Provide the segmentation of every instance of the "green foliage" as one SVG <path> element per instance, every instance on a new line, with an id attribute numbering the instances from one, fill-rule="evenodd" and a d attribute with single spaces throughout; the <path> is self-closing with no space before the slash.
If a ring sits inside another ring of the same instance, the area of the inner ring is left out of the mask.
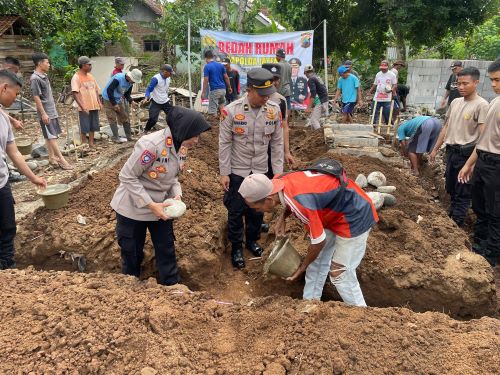
<path id="1" fill-rule="evenodd" d="M 120 19 L 119 14 L 128 10 L 131 4 L 131 0 L 94 0 L 90 1 L 68 0 L 12 0 L 9 12 L 18 14 L 26 20 L 33 30 L 34 38 L 33 42 L 36 49 L 49 50 L 54 42 L 64 48 L 72 60 L 81 55 L 95 56 L 103 47 L 105 43 L 121 40 L 126 34 L 126 24 Z M 117 6 L 119 13 L 113 6 Z"/>
<path id="2" fill-rule="evenodd" d="M 496 15 L 496 16 L 487 21 L 483 24 L 475 28 L 471 36 L 464 41 L 464 49 L 468 52 L 469 56 L 479 59 L 490 60 L 494 60 L 500 56 L 500 15 Z"/>

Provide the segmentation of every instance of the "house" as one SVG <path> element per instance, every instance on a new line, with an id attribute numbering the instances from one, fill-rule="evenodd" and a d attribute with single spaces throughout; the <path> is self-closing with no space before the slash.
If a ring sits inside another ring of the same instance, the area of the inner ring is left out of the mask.
<path id="1" fill-rule="evenodd" d="M 9 16 L 0 16 L 0 61 L 2 60 L 7 56 L 12 56 L 20 60 L 22 73 L 33 72 L 34 66 L 31 57 L 34 52 L 29 42 L 31 31 L 29 25 L 21 17 L 14 15 Z"/>
<path id="2" fill-rule="evenodd" d="M 126 48 L 116 43 L 105 47 L 105 55 L 110 56 L 123 56 L 136 55 L 139 53 L 151 53 L 155 54 L 161 52 L 161 43 L 157 31 L 154 27 L 154 23 L 162 16 L 163 12 L 162 6 L 157 2 L 153 0 L 142 0 L 133 2 L 132 8 L 127 14 L 122 17 L 127 25 L 130 38 L 130 43 L 131 51 L 126 51 Z"/>

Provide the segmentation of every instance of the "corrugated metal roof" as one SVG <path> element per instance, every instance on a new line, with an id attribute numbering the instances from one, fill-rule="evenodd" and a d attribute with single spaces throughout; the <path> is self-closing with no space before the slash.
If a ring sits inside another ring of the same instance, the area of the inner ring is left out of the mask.
<path id="1" fill-rule="evenodd" d="M 17 16 L 0 16 L 0 36 L 4 34 L 7 30 L 9 30 L 12 25 L 21 17 Z"/>

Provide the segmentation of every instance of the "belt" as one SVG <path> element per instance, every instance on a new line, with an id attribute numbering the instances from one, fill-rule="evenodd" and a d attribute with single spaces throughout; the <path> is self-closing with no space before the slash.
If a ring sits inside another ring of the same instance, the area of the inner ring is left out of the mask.
<path id="1" fill-rule="evenodd" d="M 460 152 L 463 151 L 471 151 L 474 149 L 475 145 L 476 144 L 468 144 L 464 145 L 454 144 L 449 144 L 445 147 L 449 150 Z"/>
<path id="2" fill-rule="evenodd" d="M 497 154 L 481 150 L 477 150 L 478 156 L 482 161 L 488 164 L 495 165 L 500 164 L 500 154 Z"/>

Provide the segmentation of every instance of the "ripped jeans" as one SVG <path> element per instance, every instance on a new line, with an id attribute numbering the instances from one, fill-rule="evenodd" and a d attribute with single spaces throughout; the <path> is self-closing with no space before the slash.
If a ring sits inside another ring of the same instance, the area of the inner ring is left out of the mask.
<path id="1" fill-rule="evenodd" d="M 311 263 L 306 270 L 305 283 L 303 294 L 303 299 L 310 300 L 320 300 L 327 276 L 330 276 L 330 280 L 337 290 L 343 300 L 346 304 L 365 307 L 366 305 L 356 274 L 356 268 L 360 263 L 365 253 L 367 240 L 370 230 L 356 237 L 350 238 L 346 238 L 337 236 L 330 231 L 325 229 L 326 235 L 326 241 L 322 250 L 314 262 Z"/>

